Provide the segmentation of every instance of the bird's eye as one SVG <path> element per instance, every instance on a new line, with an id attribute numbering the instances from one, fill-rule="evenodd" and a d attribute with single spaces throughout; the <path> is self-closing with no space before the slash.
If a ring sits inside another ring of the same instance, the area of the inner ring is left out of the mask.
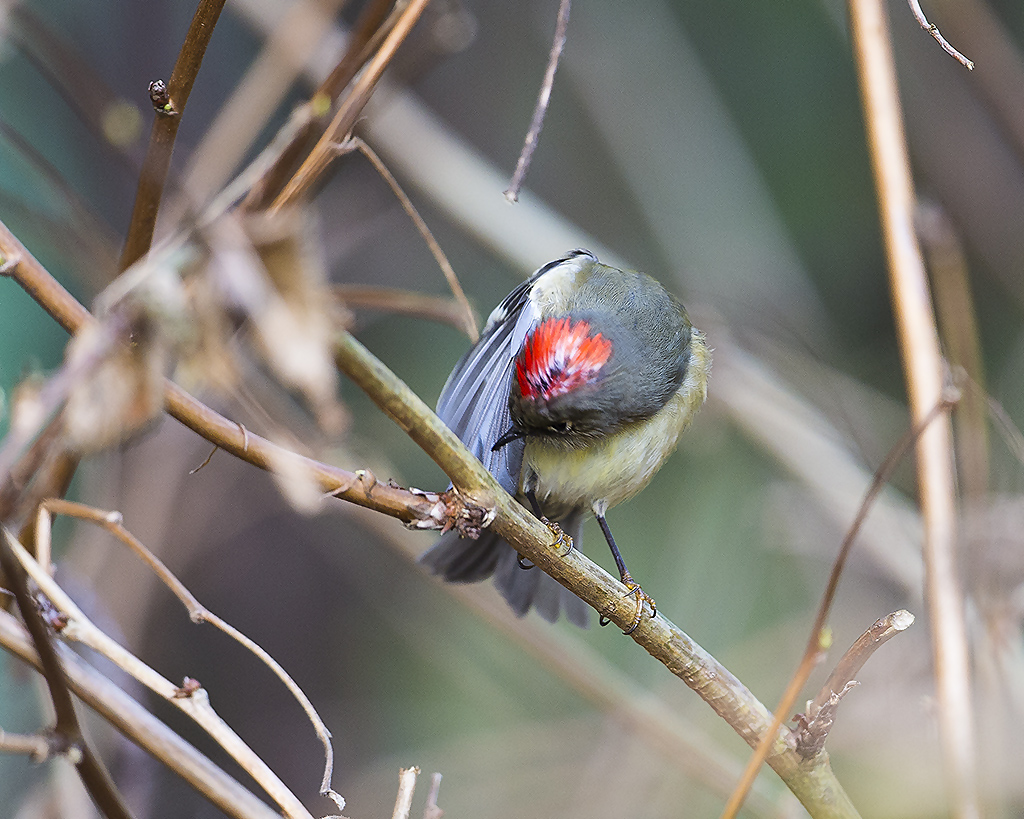
<path id="1" fill-rule="evenodd" d="M 558 422 L 560 423 L 553 424 L 548 427 L 547 431 L 552 434 L 564 434 L 572 431 L 573 428 L 571 422 Z"/>

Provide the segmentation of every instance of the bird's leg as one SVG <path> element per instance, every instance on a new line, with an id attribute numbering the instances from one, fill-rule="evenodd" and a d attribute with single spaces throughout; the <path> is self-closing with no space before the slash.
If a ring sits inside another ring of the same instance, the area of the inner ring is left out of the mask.
<path id="1" fill-rule="evenodd" d="M 657 607 L 654 599 L 644 592 L 640 586 L 631 576 L 618 549 L 603 513 L 595 512 L 597 521 L 602 530 L 613 555 L 622 582 L 629 591 L 629 595 L 636 595 L 638 607 L 633 622 L 629 629 L 623 632 L 627 635 L 632 634 L 640 624 L 643 612 L 643 605 L 645 601 L 651 605 L 653 618 L 657 613 Z M 607 625 L 608 621 L 603 615 L 600 620 L 602 626 Z"/>

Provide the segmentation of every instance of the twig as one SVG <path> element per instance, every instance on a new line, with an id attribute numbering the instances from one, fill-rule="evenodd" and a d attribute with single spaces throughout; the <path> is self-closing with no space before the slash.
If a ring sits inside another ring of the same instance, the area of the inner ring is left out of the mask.
<path id="1" fill-rule="evenodd" d="M 926 31 L 936 40 L 946 53 L 953 57 L 969 70 L 974 70 L 974 63 L 963 55 L 948 42 L 940 33 L 937 27 L 928 21 L 920 5 L 919 0 L 908 0 L 913 15 L 921 27 Z"/>
<path id="2" fill-rule="evenodd" d="M 420 772 L 418 766 L 400 770 L 399 787 L 392 819 L 408 819 L 411 809 L 411 805 L 417 777 Z"/>
<path id="3" fill-rule="evenodd" d="M 302 164 L 270 206 L 269 211 L 275 212 L 294 203 L 309 190 L 322 174 L 336 154 L 335 146 L 346 138 L 365 106 L 384 71 L 393 58 L 397 49 L 406 38 L 430 0 L 410 0 L 393 28 L 384 40 L 380 48 L 357 79 L 351 91 L 340 106 L 327 129 Z"/>
<path id="4" fill-rule="evenodd" d="M 337 284 L 332 287 L 332 292 L 342 305 L 353 310 L 363 309 L 378 310 L 391 314 L 406 315 L 425 319 L 448 325 L 464 333 L 466 321 L 464 311 L 460 305 L 450 298 L 429 295 L 421 292 L 381 286 L 352 284 Z"/>
<path id="5" fill-rule="evenodd" d="M 36 533 L 38 555 L 48 554 L 53 514 L 61 514 L 97 524 L 131 549 L 178 599 L 186 609 L 192 622 L 197 624 L 210 623 L 244 647 L 272 671 L 285 686 L 304 711 L 324 749 L 325 765 L 320 794 L 333 800 L 340 810 L 344 809 L 345 800 L 331 788 L 334 755 L 330 732 L 305 693 L 277 661 L 257 643 L 202 605 L 170 569 L 125 527 L 120 513 L 101 510 L 79 503 L 58 499 L 50 499 L 40 504 Z M 40 564 L 46 569 L 48 564 L 40 558 Z"/>
<path id="6" fill-rule="evenodd" d="M 201 727 L 247 772 L 280 807 L 288 819 L 313 819 L 302 804 L 269 767 L 223 720 L 210 705 L 206 691 L 200 687 L 175 686 L 95 626 L 51 577 L 32 557 L 17 540 L 4 530 L 7 545 L 23 569 L 29 574 L 53 605 L 69 619 L 61 633 L 63 637 L 81 643 L 108 659 L 132 677 L 190 717 Z"/>
<path id="7" fill-rule="evenodd" d="M 239 819 L 280 819 L 280 812 L 274 810 L 215 765 L 203 754 L 156 718 L 107 678 L 88 665 L 65 646 L 57 645 L 57 649 L 70 687 L 81 700 L 130 740 L 141 747 L 202 794 L 227 815 Z M 10 614 L 0 611 L 0 646 L 41 671 L 41 662 L 29 636 L 19 622 Z"/>
<path id="8" fill-rule="evenodd" d="M 424 220 L 389 169 L 372 149 L 359 137 L 351 136 L 338 146 L 338 152 L 343 153 L 356 149 L 363 154 L 386 182 L 417 229 L 444 275 L 453 295 L 463 311 L 462 329 L 474 344 L 479 338 L 477 319 L 452 266 Z"/>
<path id="9" fill-rule="evenodd" d="M 920 422 L 942 398 L 944 369 L 924 265 L 914 232 L 915 195 L 903 129 L 896 75 L 883 0 L 850 0 L 849 7 L 853 48 L 858 71 L 870 154 L 874 173 L 898 333 L 912 418 Z M 957 577 L 955 541 L 957 531 L 951 433 L 949 421 L 932 425 L 917 443 L 919 499 L 924 530 L 925 586 L 935 670 L 941 745 L 954 816 L 964 819 L 980 816 L 969 661 L 963 597 Z"/>
<path id="10" fill-rule="evenodd" d="M 27 755 L 34 763 L 40 763 L 45 761 L 60 750 L 53 741 L 49 738 L 40 734 L 31 734 L 9 733 L 0 728 L 0 752 L 12 754 Z"/>
<path id="11" fill-rule="evenodd" d="M 933 422 L 953 406 L 954 401 L 948 397 L 936 404 L 922 422 L 907 431 L 892 448 L 876 472 L 854 519 L 843 540 L 832 567 L 827 585 L 817 612 L 807 645 L 798 667 L 776 707 L 771 730 L 765 737 L 770 737 L 786 720 L 786 714 L 790 713 L 799 694 L 818 661 L 822 658 L 831 641 L 831 636 L 827 628 L 827 621 L 846 560 L 874 502 L 907 452 L 921 437 Z M 770 743 L 762 738 L 722 813 L 722 819 L 729 819 L 736 816 L 770 750 Z"/>
<path id="12" fill-rule="evenodd" d="M 294 111 L 288 125 L 289 132 L 286 139 L 275 138 L 272 156 L 268 155 L 261 173 L 254 176 L 248 190 L 243 207 L 249 210 L 262 210 L 276 197 L 301 163 L 303 151 L 307 150 L 326 126 L 326 116 L 335 105 L 338 98 L 399 18 L 402 9 L 397 7 L 388 12 L 393 0 L 373 0 L 363 7 L 350 38 L 345 53 L 309 100 Z M 264 34 L 268 36 L 273 29 L 264 26 Z"/>
<path id="13" fill-rule="evenodd" d="M 337 365 L 445 471 L 459 490 L 482 507 L 495 509 L 496 516 L 490 527 L 531 562 L 625 630 L 634 621 L 635 605 L 616 579 L 576 550 L 567 555 L 553 542 L 550 530 L 500 488 L 476 458 L 472 457 L 461 442 L 408 387 L 348 334 L 339 334 L 336 348 Z M 849 817 L 858 815 L 824 759 L 805 766 L 793 749 L 795 743 L 789 729 L 781 725 L 773 732 L 771 714 L 731 673 L 660 613 L 644 621 L 630 636 L 695 691 L 753 748 L 767 735 L 772 750 L 767 761 L 814 816 Z"/>
<path id="14" fill-rule="evenodd" d="M 152 243 L 158 212 L 169 169 L 177 132 L 189 96 L 225 0 L 200 0 L 167 85 L 168 103 L 157 112 L 153 122 L 149 145 L 140 175 L 129 228 L 119 264 L 119 270 L 125 270 L 148 252 Z"/>
<path id="15" fill-rule="evenodd" d="M 566 40 L 570 12 L 571 0 L 560 0 L 555 32 L 544 77 L 528 130 L 510 185 L 504 192 L 504 196 L 511 202 L 517 202 L 520 190 L 532 160 L 544 122 L 549 103 L 555 75 Z"/>
<path id="16" fill-rule="evenodd" d="M 431 778 L 431 786 L 428 795 L 426 805 L 424 811 L 423 819 L 443 819 L 444 811 L 438 807 L 437 802 L 439 794 L 439 790 L 442 779 L 442 774 L 435 772 Z"/>
<path id="17" fill-rule="evenodd" d="M 842 657 L 815 699 L 807 704 L 801 727 L 797 734 L 797 751 L 806 759 L 812 757 L 822 749 L 834 720 L 835 711 L 840 700 L 856 682 L 854 678 L 873 653 L 883 644 L 912 625 L 915 619 L 911 612 L 900 610 L 880 619 L 861 635 Z"/>
<path id="18" fill-rule="evenodd" d="M 19 608 L 40 660 L 41 671 L 46 681 L 56 717 L 55 733 L 68 748 L 77 748 L 75 765 L 82 782 L 100 810 L 110 819 L 130 819 L 131 815 L 104 766 L 85 740 L 75 711 L 71 693 L 50 633 L 36 607 L 29 590 L 25 572 L 15 557 L 15 546 L 20 549 L 4 527 L 0 542 L 0 561 L 6 581 L 14 592 Z"/>

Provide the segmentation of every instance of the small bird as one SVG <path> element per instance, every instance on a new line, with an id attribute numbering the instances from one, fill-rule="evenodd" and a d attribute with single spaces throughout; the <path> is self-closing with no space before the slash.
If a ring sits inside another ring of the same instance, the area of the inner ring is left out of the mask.
<path id="1" fill-rule="evenodd" d="M 603 265 L 589 251 L 578 249 L 542 267 L 509 294 L 491 314 L 480 339 L 455 366 L 438 399 L 437 414 L 484 464 L 506 491 L 529 504 L 536 517 L 556 524 L 578 544 L 584 514 L 593 511 L 610 547 L 624 586 L 637 597 L 638 609 L 630 634 L 641 621 L 644 600 L 656 606 L 629 574 L 606 522 L 607 509 L 641 491 L 675 448 L 678 440 L 704 402 L 712 357 L 703 334 L 691 325 L 684 307 L 652 277 Z M 585 628 L 589 620 L 587 604 L 540 571 L 529 571 L 513 547 L 487 529 L 476 541 L 448 531 L 421 559 L 431 572 L 451 582 L 476 582 L 494 575 L 497 588 L 517 615 L 524 616 L 531 607 L 552 623 L 563 610 L 570 621 Z"/>

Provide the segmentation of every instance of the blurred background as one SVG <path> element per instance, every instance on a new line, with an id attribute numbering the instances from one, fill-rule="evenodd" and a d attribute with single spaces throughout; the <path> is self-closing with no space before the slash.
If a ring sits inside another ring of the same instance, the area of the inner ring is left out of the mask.
<path id="1" fill-rule="evenodd" d="M 558 2 L 433 1 L 356 129 L 397 175 L 450 259 L 480 317 L 536 267 L 578 245 L 656 276 L 683 299 L 717 355 L 706 408 L 650 488 L 608 516 L 631 570 L 663 611 L 772 707 L 799 659 L 833 558 L 872 475 L 909 423 L 844 7 L 838 0 L 709 3 L 576 1 L 544 131 L 519 205 L 503 199 L 544 73 Z M 336 784 L 352 817 L 389 816 L 401 766 L 444 773 L 439 803 L 450 817 L 716 817 L 749 751 L 696 695 L 614 628 L 581 630 L 508 616 L 490 585 L 458 598 L 410 561 L 436 538 L 334 500 L 312 515 L 289 506 L 272 477 L 219 452 L 195 475 L 211 446 L 168 418 L 123 446 L 84 461 L 72 496 L 123 513 L 126 526 L 169 564 L 203 603 L 261 644 L 291 673 L 317 706 L 336 739 Z M 956 419 L 963 583 L 967 595 L 985 815 L 1024 816 L 1024 641 L 1024 469 L 1009 424 L 1024 424 L 1024 40 L 1024 6 L 1011 0 L 931 2 L 928 16 L 978 67 L 971 73 L 948 57 L 915 22 L 903 1 L 888 6 L 926 246 L 947 355 L 970 375 Z M 195 7 L 186 1 L 37 0 L 8 6 L 0 49 L 0 219 L 87 305 L 113 275 L 152 118 L 147 84 L 169 74 Z M 946 816 L 912 465 L 905 463 L 873 512 L 842 581 L 832 623 L 836 649 L 811 680 L 810 699 L 841 652 L 880 616 L 907 607 L 918 621 L 867 663 L 827 742 L 835 772 L 864 817 Z M 318 816 L 332 808 L 317 797 L 322 751 L 298 706 L 254 658 L 211 628 L 198 626 L 138 562 L 98 530 L 60 522 L 58 578 L 97 621 L 170 679 L 199 678 L 216 708 Z M 204 202 L 267 142 L 337 60 L 362 3 L 230 0 L 215 32 L 179 132 L 171 183 Z M 392 192 L 360 154 L 343 157 L 312 200 L 316 245 L 331 280 L 447 295 L 444 278 Z M 443 491 L 447 478 L 348 381 L 340 385 L 348 420 L 344 434 L 324 436 L 292 397 L 255 372 L 244 397 L 202 396 L 255 431 L 285 430 L 318 458 L 404 485 Z M 355 334 L 431 405 L 469 340 L 451 326 L 383 311 L 355 310 Z M 0 280 L 0 383 L 9 401 L 15 384 L 58 366 L 67 337 L 14 283 Z M 142 753 L 90 722 L 138 816 L 213 817 L 220 813 Z M 57 789 L 86 812 L 89 800 L 61 782 L 61 763 L 42 765 L 0 756 L 0 817 L 87 816 L 46 802 Z M 41 722 L 35 681 L 13 658 L 0 654 L 0 728 L 30 732 Z M 774 774 L 762 772 L 749 816 L 803 816 Z M 280 36 L 309 5 L 329 21 L 295 44 Z M 256 124 L 253 146 L 230 118 L 217 145 L 210 135 L 220 115 L 241 108 Z M 166 705 L 149 704 L 218 762 L 217 750 Z M 589 523 L 582 549 L 611 568 L 599 531 Z M 673 728 L 677 741 L 664 742 L 637 713 Z M 992 423 L 985 394 L 1002 408 Z"/>

